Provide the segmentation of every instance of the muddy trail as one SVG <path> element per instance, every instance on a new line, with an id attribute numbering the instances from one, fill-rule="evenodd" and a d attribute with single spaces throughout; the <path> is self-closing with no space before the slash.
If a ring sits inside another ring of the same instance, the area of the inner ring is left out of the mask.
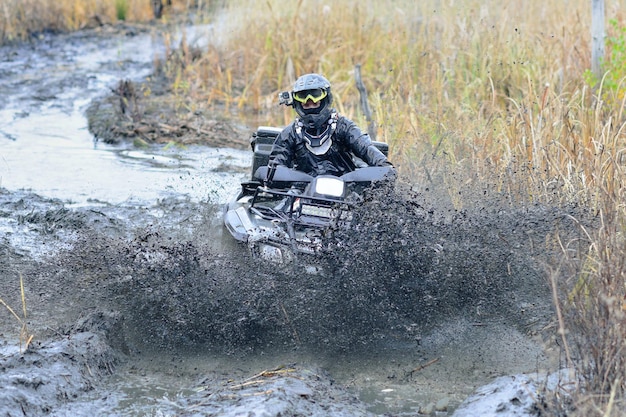
<path id="1" fill-rule="evenodd" d="M 0 416 L 72 415 L 265 416 L 476 415 L 461 403 L 478 388 L 501 376 L 521 375 L 538 381 L 560 368 L 558 348 L 555 344 L 551 293 L 544 270 L 558 253 L 553 237 L 558 233 L 575 239 L 579 213 L 541 206 L 515 207 L 496 195 L 483 197 L 471 208 L 457 212 L 434 187 L 417 187 L 401 179 L 392 193 L 371 193 L 353 225 L 321 259 L 325 274 L 309 275 L 297 263 L 281 268 L 260 264 L 223 234 L 220 215 L 228 192 L 246 175 L 251 156 L 248 151 L 203 146 L 174 150 L 161 144 L 139 151 L 125 144 L 94 147 L 84 114 L 91 101 L 106 96 L 119 79 L 148 77 L 152 55 L 120 61 L 119 55 L 154 36 L 149 30 L 129 36 L 125 28 L 50 37 L 38 44 L 4 47 L 2 91 L 3 177 L 0 194 L 0 297 L 13 312 L 1 305 Z M 505 395 L 486 404 L 504 415 L 534 415 L 538 406 L 509 384 Z M 89 67 L 72 57 L 86 55 L 92 51 Z M 32 149 L 43 156 L 60 151 L 58 158 L 33 158 Z"/>

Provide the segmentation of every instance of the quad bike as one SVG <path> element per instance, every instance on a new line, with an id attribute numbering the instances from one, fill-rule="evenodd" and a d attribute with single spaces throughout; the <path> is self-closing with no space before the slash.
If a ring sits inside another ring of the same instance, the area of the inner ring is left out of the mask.
<path id="1" fill-rule="evenodd" d="M 368 166 L 361 161 L 355 160 L 359 168 L 340 177 L 328 175 L 314 176 L 282 166 L 268 167 L 268 161 L 273 142 L 282 129 L 270 127 L 259 127 L 252 137 L 251 143 L 254 154 L 251 178 L 241 184 L 241 188 L 234 198 L 224 206 L 223 219 L 225 227 L 235 240 L 246 244 L 254 257 L 283 264 L 303 256 L 314 256 L 320 252 L 325 238 L 339 232 L 351 223 L 353 210 L 362 202 L 362 192 L 374 183 L 395 178 L 395 170 L 392 166 L 376 167 Z M 387 143 L 373 142 L 386 155 L 388 151 Z M 266 183 L 268 177 L 271 181 Z"/>

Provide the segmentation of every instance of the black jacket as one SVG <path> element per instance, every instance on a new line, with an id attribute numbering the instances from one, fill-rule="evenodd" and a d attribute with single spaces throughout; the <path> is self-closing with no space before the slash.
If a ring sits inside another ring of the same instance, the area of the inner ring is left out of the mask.
<path id="1" fill-rule="evenodd" d="M 363 132 L 355 123 L 342 116 L 338 116 L 335 130 L 332 136 L 332 144 L 329 150 L 323 155 L 315 155 L 307 149 L 304 137 L 297 133 L 297 120 L 284 128 L 275 141 L 270 155 L 269 164 L 287 166 L 314 176 L 326 174 L 340 176 L 347 172 L 353 171 L 356 167 L 351 157 L 350 152 L 371 166 L 391 165 L 384 154 L 373 144 L 368 134 Z"/>

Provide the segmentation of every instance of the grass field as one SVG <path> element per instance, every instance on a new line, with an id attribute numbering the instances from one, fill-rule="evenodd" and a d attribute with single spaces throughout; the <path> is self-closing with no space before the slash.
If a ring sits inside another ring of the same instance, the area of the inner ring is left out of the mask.
<path id="1" fill-rule="evenodd" d="M 617 156 L 625 86 L 613 83 L 613 88 L 598 92 L 598 86 L 588 83 L 584 73 L 590 66 L 590 8 L 586 0 L 552 2 L 526 1 L 491 2 L 466 0 L 438 1 L 339 2 L 331 7 L 321 1 L 259 2 L 232 1 L 224 29 L 229 35 L 227 44 L 178 59 L 182 62 L 169 68 L 174 87 L 195 103 L 222 104 L 259 113 L 260 120 L 269 124 L 286 123 L 294 116 L 290 109 L 277 110 L 275 94 L 289 88 L 299 73 L 320 72 L 331 80 L 338 109 L 366 126 L 359 108 L 359 96 L 354 84 L 353 67 L 360 63 L 378 127 L 378 137 L 391 144 L 392 156 L 403 172 L 418 176 L 424 155 L 446 154 L 453 163 L 488 173 L 509 171 L 512 164 L 535 170 L 545 184 L 558 176 L 567 183 L 565 199 L 597 187 L 613 192 L 619 188 L 617 176 L 606 172 L 606 160 L 593 158 L 599 146 Z M 613 64 L 613 80 L 624 76 L 623 55 L 621 63 Z"/>
<path id="2" fill-rule="evenodd" d="M 231 0 L 214 19 L 225 36 L 223 41 L 199 52 L 183 47 L 160 64 L 181 104 L 181 111 L 192 111 L 198 107 L 253 113 L 260 124 L 284 125 L 294 117 L 291 109 L 277 107 L 276 93 L 290 88 L 297 75 L 320 71 L 331 81 L 338 110 L 366 127 L 354 81 L 354 65 L 360 65 L 377 127 L 377 139 L 390 143 L 390 156 L 403 177 L 421 185 L 439 177 L 459 210 L 470 203 L 458 197 L 458 189 L 482 187 L 510 199 L 511 204 L 583 205 L 600 219 L 598 230 L 580 230 L 589 241 L 587 253 L 570 253 L 567 242 L 562 242 L 563 258 L 552 274 L 564 351 L 583 379 L 568 416 L 623 416 L 626 381 L 626 211 L 624 191 L 626 160 L 626 4 L 624 0 L 606 1 L 607 32 L 603 79 L 591 77 L 591 2 L 587 0 L 482 0 L 359 0 L 328 2 L 320 0 L 278 1 Z M 83 27 L 95 14 L 112 21 L 119 18 L 120 2 L 4 0 L 0 12 L 2 40 L 17 39 L 46 28 L 71 30 Z M 148 1 L 128 0 L 124 18 L 138 21 L 153 19 Z M 173 10 L 183 10 L 198 4 L 174 0 Z M 35 6 L 45 2 L 45 13 L 34 13 Z"/>

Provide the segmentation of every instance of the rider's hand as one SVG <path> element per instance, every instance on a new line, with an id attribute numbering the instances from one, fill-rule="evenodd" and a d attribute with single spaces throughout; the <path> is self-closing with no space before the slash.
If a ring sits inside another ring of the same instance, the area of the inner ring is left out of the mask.
<path id="1" fill-rule="evenodd" d="M 385 160 L 377 164 L 378 165 L 376 166 L 387 167 L 391 168 L 388 173 L 386 177 L 390 180 L 394 181 L 397 177 L 397 171 L 393 164 L 389 161 Z"/>
<path id="2" fill-rule="evenodd" d="M 277 167 L 277 164 L 273 163 L 273 161 L 268 162 L 268 168 L 267 172 L 266 177 L 263 183 L 265 187 L 270 187 Z"/>

